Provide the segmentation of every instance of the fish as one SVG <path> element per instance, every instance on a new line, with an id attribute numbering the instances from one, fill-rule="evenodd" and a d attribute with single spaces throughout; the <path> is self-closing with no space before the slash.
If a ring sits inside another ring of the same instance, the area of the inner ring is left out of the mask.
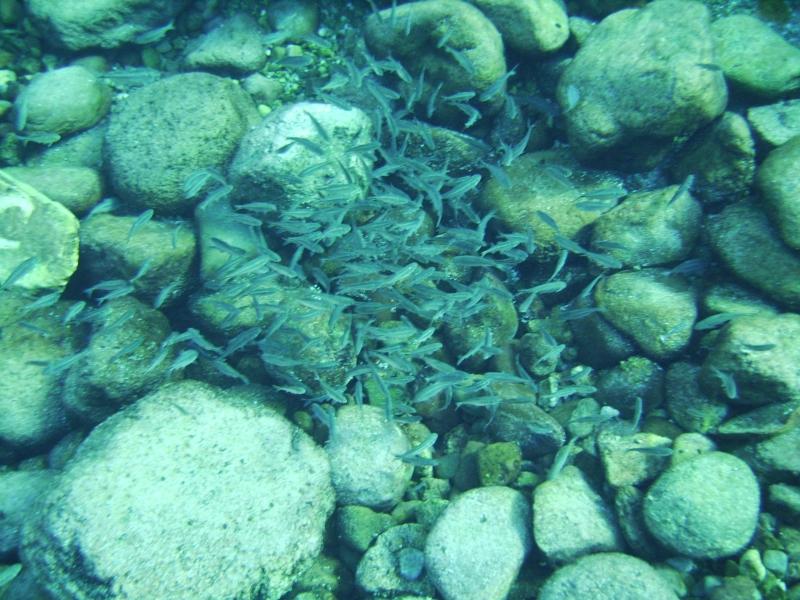
<path id="1" fill-rule="evenodd" d="M 516 70 L 519 65 L 515 65 L 513 68 L 507 71 L 486 88 L 479 96 L 479 100 L 482 102 L 487 102 L 502 92 L 505 88 L 508 79 L 516 74 Z"/>
<path id="2" fill-rule="evenodd" d="M 38 257 L 33 256 L 24 260 L 17 265 L 0 285 L 0 290 L 6 290 L 18 282 L 33 271 L 39 263 Z"/>
<path id="3" fill-rule="evenodd" d="M 695 174 L 689 174 L 668 201 L 667 206 L 672 205 L 675 201 L 681 197 L 686 193 L 689 192 L 695 180 Z"/>
<path id="4" fill-rule="evenodd" d="M 154 209 L 146 209 L 136 218 L 134 222 L 131 226 L 128 232 L 126 241 L 129 242 L 134 235 L 151 220 L 154 215 Z"/>
<path id="5" fill-rule="evenodd" d="M 147 45 L 162 40 L 168 32 L 175 29 L 175 22 L 173 18 L 169 22 L 159 27 L 142 32 L 136 35 L 133 40 L 134 43 L 140 45 Z"/>

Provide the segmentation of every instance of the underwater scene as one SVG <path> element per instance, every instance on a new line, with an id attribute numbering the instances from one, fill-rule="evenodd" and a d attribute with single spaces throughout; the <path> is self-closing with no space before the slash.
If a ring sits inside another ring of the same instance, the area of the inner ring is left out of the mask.
<path id="1" fill-rule="evenodd" d="M 0 0 L 0 600 L 800 600 L 800 2 L 779 0 Z"/>

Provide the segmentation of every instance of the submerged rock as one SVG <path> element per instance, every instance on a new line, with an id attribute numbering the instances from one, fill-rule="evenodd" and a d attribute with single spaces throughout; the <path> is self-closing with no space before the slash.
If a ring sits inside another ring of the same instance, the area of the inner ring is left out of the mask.
<path id="1" fill-rule="evenodd" d="M 719 70 L 707 67 L 714 60 L 709 25 L 708 9 L 700 3 L 675 0 L 657 0 L 640 9 L 620 10 L 598 24 L 564 72 L 558 84 L 557 96 L 565 116 L 569 141 L 578 157 L 585 160 L 640 169 L 653 167 L 671 146 L 676 136 L 688 134 L 722 113 L 727 101 L 725 82 Z"/>
<path id="2" fill-rule="evenodd" d="M 196 382 L 169 384 L 97 426 L 67 465 L 56 487 L 46 495 L 41 513 L 23 531 L 23 563 L 52 596 L 78 600 L 144 598 L 162 600 L 238 598 L 276 600 L 289 591 L 296 575 L 320 552 L 326 522 L 335 502 L 325 453 L 306 435 L 273 411 L 238 394 Z"/>

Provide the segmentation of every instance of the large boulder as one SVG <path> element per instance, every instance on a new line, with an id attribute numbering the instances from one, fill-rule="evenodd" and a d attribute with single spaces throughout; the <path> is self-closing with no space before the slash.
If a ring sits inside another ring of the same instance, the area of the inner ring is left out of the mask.
<path id="1" fill-rule="evenodd" d="M 558 84 L 557 97 L 565 115 L 569 141 L 579 158 L 638 170 L 653 167 L 670 148 L 675 138 L 689 134 L 722 113 L 727 101 L 727 91 L 721 71 L 713 67 L 713 47 L 709 29 L 708 9 L 697 1 L 657 0 L 642 8 L 622 10 L 611 15 L 597 25 L 565 71 Z"/>
<path id="2" fill-rule="evenodd" d="M 307 435 L 245 392 L 224 391 L 198 382 L 168 384 L 95 428 L 66 467 L 56 486 L 46 496 L 38 516 L 24 527 L 22 551 L 23 562 L 52 597 L 80 600 L 144 598 L 162 600 L 237 598 L 244 600 L 276 600 L 288 592 L 298 572 L 302 571 L 321 550 L 326 520 L 333 510 L 334 498 L 326 455 Z"/>

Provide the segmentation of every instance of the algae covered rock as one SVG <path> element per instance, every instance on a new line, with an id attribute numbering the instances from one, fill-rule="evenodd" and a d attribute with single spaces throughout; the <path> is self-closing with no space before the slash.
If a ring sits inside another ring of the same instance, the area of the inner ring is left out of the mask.
<path id="1" fill-rule="evenodd" d="M 54 166 L 35 166 L 11 167 L 4 169 L 6 173 L 23 182 L 33 187 L 51 199 L 60 203 L 70 210 L 74 215 L 81 216 L 90 210 L 102 198 L 102 180 L 99 172 L 91 168 L 78 166 Z"/>
<path id="2" fill-rule="evenodd" d="M 190 212 L 197 200 L 185 197 L 184 184 L 190 175 L 201 169 L 222 167 L 233 154 L 241 138 L 258 117 L 253 103 L 234 81 L 204 73 L 185 73 L 166 78 L 133 91 L 112 115 L 106 134 L 105 151 L 111 184 L 122 200 L 134 210 L 154 209 L 157 214 L 178 214 Z"/>
<path id="3" fill-rule="evenodd" d="M 777 147 L 787 142 L 794 137 L 800 136 L 800 100 L 795 99 L 762 106 L 757 106 L 747 109 L 747 120 L 757 137 L 770 147 Z"/>
<path id="4" fill-rule="evenodd" d="M 567 15 L 562 4 L 556 0 L 467 0 L 482 11 L 498 29 L 506 46 L 517 52 L 534 55 L 558 50 L 567 40 L 570 32 Z"/>
<path id="5" fill-rule="evenodd" d="M 25 133 L 34 132 L 55 133 L 61 135 L 87 129 L 95 124 L 106 115 L 111 103 L 111 89 L 91 71 L 81 66 L 69 66 L 39 74 L 15 99 L 15 109 L 18 129 Z"/>
<path id="6" fill-rule="evenodd" d="M 770 152 L 759 168 L 756 181 L 762 196 L 763 204 L 773 223 L 778 230 L 784 242 L 795 250 L 800 250 L 800 135 Z"/>
<path id="7" fill-rule="evenodd" d="M 184 60 L 186 66 L 193 69 L 230 70 L 245 72 L 258 71 L 266 62 L 267 56 L 265 50 L 264 33 L 252 17 L 241 13 L 226 20 L 213 30 L 191 43 L 187 48 Z"/>
<path id="8" fill-rule="evenodd" d="M 23 535 L 22 560 L 53 597 L 122 599 L 134 597 L 158 599 L 235 598 L 276 600 L 288 592 L 295 578 L 321 550 L 325 524 L 335 505 L 326 455 L 311 439 L 281 416 L 247 396 L 191 381 L 167 385 L 96 427 L 64 470 L 57 486 L 48 493 L 36 520 L 28 523 Z"/>
<path id="9" fill-rule="evenodd" d="M 443 82 L 440 93 L 444 95 L 471 90 L 479 96 L 506 73 L 503 42 L 500 34 L 490 20 L 474 6 L 460 0 L 424 0 L 400 5 L 394 9 L 386 9 L 370 16 L 366 21 L 365 38 L 370 50 L 380 56 L 392 56 L 404 64 L 413 75 L 425 70 L 427 81 Z M 446 122 L 464 121 L 464 115 L 456 108 L 440 104 L 435 115 Z M 479 105 L 480 110 L 489 115 L 496 113 L 503 104 L 502 91 Z M 422 101 L 427 103 L 434 89 L 434 84 L 427 84 Z"/>
<path id="10" fill-rule="evenodd" d="M 45 30 L 49 39 L 70 50 L 79 50 L 95 46 L 106 48 L 114 48 L 128 42 L 135 42 L 145 34 L 166 24 L 187 4 L 187 0 L 84 0 L 77 2 L 70 0 L 26 0 L 27 8 L 35 23 Z"/>
<path id="11" fill-rule="evenodd" d="M 557 97 L 565 116 L 569 142 L 580 159 L 638 169 L 653 167 L 671 146 L 675 137 L 692 132 L 722 113 L 727 101 L 725 82 L 720 72 L 707 66 L 714 61 L 707 8 L 698 2 L 674 0 L 656 0 L 643 8 L 622 10 L 611 15 L 598 24 L 564 72 L 558 84 Z"/>
<path id="12" fill-rule="evenodd" d="M 728 79 L 748 92 L 770 98 L 782 97 L 800 88 L 800 49 L 789 43 L 765 23 L 757 18 L 743 14 L 735 14 L 715 21 L 711 27 L 716 61 Z"/>
<path id="13" fill-rule="evenodd" d="M 800 309 L 800 256 L 784 243 L 764 212 L 752 202 L 743 201 L 727 207 L 721 212 L 705 219 L 710 244 L 725 266 L 743 281 L 758 289 L 772 299 L 792 309 Z"/>

